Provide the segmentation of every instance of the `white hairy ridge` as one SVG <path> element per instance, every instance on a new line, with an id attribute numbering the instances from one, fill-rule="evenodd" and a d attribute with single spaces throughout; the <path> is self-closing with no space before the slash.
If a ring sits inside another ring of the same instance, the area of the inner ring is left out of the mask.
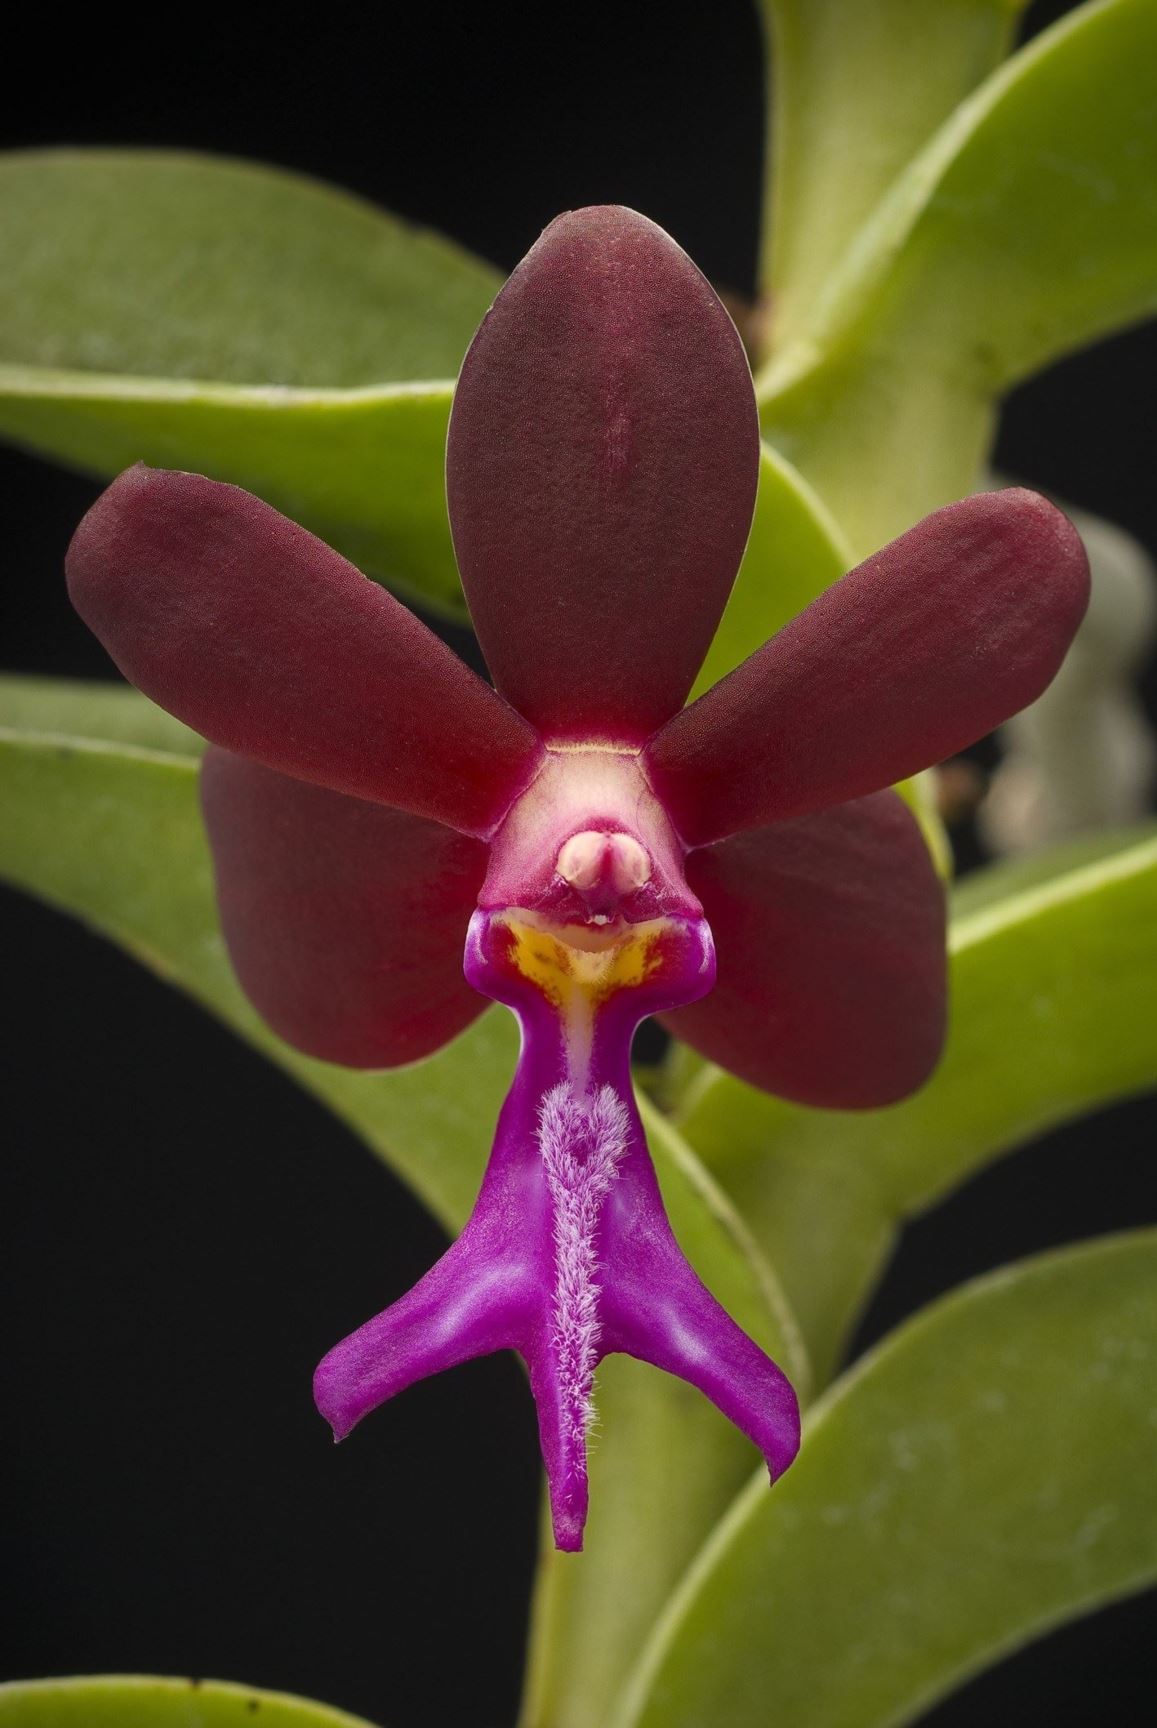
<path id="1" fill-rule="evenodd" d="M 564 1081 L 545 1093 L 539 1108 L 538 1139 L 552 1201 L 555 1256 L 554 1320 L 564 1427 L 573 1441 L 583 1445 L 594 1418 L 593 1385 L 599 1335 L 596 1233 L 601 1205 L 617 1175 L 617 1167 L 627 1147 L 630 1120 L 625 1106 L 612 1087 L 604 1084 L 589 1102 Z"/>

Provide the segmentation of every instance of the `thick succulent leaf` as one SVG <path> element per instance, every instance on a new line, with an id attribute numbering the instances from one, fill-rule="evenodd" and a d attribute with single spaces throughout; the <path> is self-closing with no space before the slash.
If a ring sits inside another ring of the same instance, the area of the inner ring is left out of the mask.
<path id="1" fill-rule="evenodd" d="M 1157 127 L 1151 71 L 1157 54 L 1157 13 L 1149 0 L 1101 0 L 1078 8 L 1028 46 L 953 119 L 896 187 L 835 302 L 850 290 L 852 276 L 864 281 L 898 242 L 901 248 L 884 290 L 889 322 L 929 358 L 954 358 L 983 389 L 1004 388 L 1067 352 L 1157 310 Z"/>
<path id="2" fill-rule="evenodd" d="M 0 728 L 13 732 L 56 733 L 63 739 L 92 739 L 199 758 L 205 747 L 203 738 L 132 689 L 120 683 L 56 679 L 27 675 L 7 674 L 0 677 Z"/>
<path id="3" fill-rule="evenodd" d="M 740 1214 L 676 1128 L 644 1097 L 640 1097 L 640 1112 L 662 1183 L 664 1203 L 681 1247 L 728 1312 L 790 1375 L 803 1404 L 811 1392 L 811 1370 L 804 1340 L 773 1265 L 760 1250 Z M 726 1254 L 720 1252 L 721 1241 L 730 1245 Z"/>
<path id="4" fill-rule="evenodd" d="M 500 283 L 498 274 L 449 243 L 399 222 L 350 195 L 279 170 L 169 152 L 67 151 L 16 153 L 0 159 L 0 220 L 7 240 L 0 272 L 0 435 L 107 478 L 138 460 L 203 472 L 243 485 L 304 523 L 368 570 L 445 611 L 464 612 L 445 519 L 442 470 L 451 383 L 470 338 Z"/>
<path id="5" fill-rule="evenodd" d="M 284 1694 L 222 1682 L 142 1676 L 103 1675 L 98 1677 L 21 1681 L 0 1686 L 0 1725 L 4 1728 L 252 1728 L 255 1718 L 266 1728 L 369 1728 L 364 1722 L 336 1709 Z"/>
<path id="6" fill-rule="evenodd" d="M 856 560 L 863 560 L 934 511 L 974 491 L 990 457 L 998 416 L 997 405 L 980 391 L 962 387 L 956 374 L 923 364 L 916 350 L 884 353 L 853 347 L 776 389 L 760 406 L 764 439 L 795 467 L 828 506 Z"/>
<path id="7" fill-rule="evenodd" d="M 765 443 L 761 449 L 757 499 L 747 546 L 725 610 L 691 694 L 695 698 L 735 668 L 850 568 L 852 557 L 820 499 L 790 465 Z"/>
<path id="8" fill-rule="evenodd" d="M 996 869 L 972 879 L 961 893 L 951 927 L 950 1020 L 946 1051 L 931 1081 L 912 1098 L 884 1112 L 849 1115 L 797 1109 L 707 1067 L 690 1083 L 679 1114 L 680 1128 L 719 1179 L 774 1260 L 807 1338 L 819 1384 L 830 1374 L 900 1220 L 925 1208 L 998 1156 L 1063 1121 L 1157 1085 L 1157 838 L 1146 834 L 1087 840 L 1055 857 Z"/>
<path id="9" fill-rule="evenodd" d="M 760 0 L 771 57 L 773 135 L 769 139 L 770 210 L 763 239 L 763 280 L 773 300 L 772 338 L 779 346 L 791 340 L 849 242 L 895 177 L 951 112 L 1008 53 L 1020 0 L 856 0 Z"/>
<path id="10" fill-rule="evenodd" d="M 1157 10 L 1149 0 L 1098 0 L 1073 11 L 1016 55 L 967 99 L 902 175 L 855 239 L 797 340 L 782 350 L 760 380 L 765 434 L 818 489 L 861 555 L 975 484 L 991 432 L 993 399 L 1009 385 L 1061 355 L 1151 313 L 1157 305 L 1157 127 L 1150 72 L 1157 54 Z"/>
<path id="11" fill-rule="evenodd" d="M 703 1542 L 749 1476 L 757 1455 L 743 1436 L 688 1384 L 621 1357 L 608 1357 L 599 1367 L 597 1389 L 598 1439 L 590 1454 L 591 1504 L 581 1567 L 551 1549 L 544 1553 L 537 1581 L 523 1720 L 527 1728 L 600 1728 L 660 1611 Z M 772 1273 L 748 1240 L 742 1223 L 663 1116 L 643 1101 L 647 1137 L 660 1165 L 665 1202 L 678 1239 L 696 1266 L 713 1268 L 710 1286 L 732 1315 L 791 1375 L 802 1402 L 807 1400 L 811 1375 L 798 1330 Z M 713 1243 L 721 1222 L 748 1251 L 726 1266 Z"/>
<path id="12" fill-rule="evenodd" d="M 203 473 L 244 486 L 304 525 L 368 572 L 433 609 L 464 620 L 466 615 L 446 518 L 443 475 L 445 441 L 453 388 L 451 381 L 338 391 L 284 389 L 262 386 L 221 386 L 80 374 L 40 374 L 0 366 L 0 434 L 32 449 L 108 479 L 137 462 Z"/>
<path id="13" fill-rule="evenodd" d="M 641 1663 L 614 1728 L 764 1728 L 770 1716 L 801 1728 L 891 1728 L 910 1721 L 964 1678 L 1050 1627 L 1157 1579 L 1157 1473 L 1152 1468 L 1157 1396 L 1157 1234 L 1149 1232 L 1097 1241 L 1006 1269 L 962 1289 L 909 1323 L 836 1387 L 810 1423 L 799 1461 L 773 1497 L 744 1492 L 686 1579 Z"/>
<path id="14" fill-rule="evenodd" d="M 0 221 L 6 240 L 0 276 L 0 364 L 24 368 L 244 384 L 340 388 L 452 376 L 501 279 L 492 269 L 441 237 L 397 220 L 349 193 L 280 169 L 214 157 L 165 151 L 59 149 L 9 153 L 0 158 Z"/>

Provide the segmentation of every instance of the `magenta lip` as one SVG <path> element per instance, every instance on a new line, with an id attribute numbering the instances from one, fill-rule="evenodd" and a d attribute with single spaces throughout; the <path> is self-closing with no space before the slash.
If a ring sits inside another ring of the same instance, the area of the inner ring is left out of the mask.
<path id="1" fill-rule="evenodd" d="M 670 920 L 655 940 L 654 966 L 641 984 L 614 989 L 592 1010 L 583 1042 L 570 1019 L 511 963 L 510 913 L 478 911 L 471 922 L 465 969 L 473 985 L 511 1007 L 522 1025 L 522 1050 L 480 1194 L 463 1234 L 414 1290 L 328 1353 L 316 1373 L 315 1393 L 319 1409 L 342 1439 L 365 1414 L 420 1378 L 492 1350 L 514 1348 L 526 1362 L 537 1409 L 557 1546 L 570 1552 L 581 1548 L 588 1493 L 586 1450 L 597 1364 L 608 1352 L 622 1351 L 681 1376 L 705 1392 L 763 1451 L 773 1478 L 787 1468 L 799 1447 L 799 1414 L 793 1390 L 782 1372 L 734 1323 L 697 1278 L 675 1241 L 664 1208 L 633 1095 L 629 1065 L 631 1037 L 643 1015 L 703 995 L 714 977 L 711 935 L 703 919 Z"/>

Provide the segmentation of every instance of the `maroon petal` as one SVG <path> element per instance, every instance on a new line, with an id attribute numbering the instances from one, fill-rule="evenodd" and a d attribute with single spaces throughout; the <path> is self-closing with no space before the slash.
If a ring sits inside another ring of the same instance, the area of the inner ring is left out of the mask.
<path id="1" fill-rule="evenodd" d="M 647 771 L 685 839 L 695 844 L 876 791 L 963 749 L 1038 697 L 1054 676 L 1086 609 L 1089 577 L 1086 555 L 1076 531 L 1060 511 L 1031 491 L 1010 490 L 968 498 L 928 517 L 840 580 L 737 669 L 667 724 L 647 748 Z"/>
<path id="2" fill-rule="evenodd" d="M 903 1097 L 924 1082 L 939 1056 L 945 1029 L 945 897 L 916 821 L 896 793 L 887 791 L 836 808 L 742 834 L 690 854 L 687 880 L 701 899 L 715 938 L 718 970 L 715 989 L 699 1002 L 660 1017 L 670 1030 L 702 1053 L 757 1087 L 809 1105 L 834 1108 L 878 1107 Z"/>
<path id="3" fill-rule="evenodd" d="M 442 1046 L 476 1017 L 487 1004 L 465 981 L 461 964 L 468 920 L 485 872 L 486 847 L 478 841 L 408 814 L 312 786 L 221 750 L 209 750 L 202 773 L 202 799 L 215 865 L 222 924 L 235 971 L 255 1006 L 278 1034 L 306 1054 L 355 1067 L 388 1067 L 419 1059 Z"/>
<path id="4" fill-rule="evenodd" d="M 194 475 L 136 467 L 120 477 L 88 512 L 72 541 L 67 566 L 72 601 L 127 677 L 146 694 L 213 741 L 292 775 L 480 833 L 491 831 L 531 776 L 540 748 L 532 729 L 405 608 L 320 541 L 245 491 Z"/>
<path id="5" fill-rule="evenodd" d="M 473 620 L 497 686 L 547 737 L 640 742 L 682 705 L 709 645 L 745 546 L 757 490 L 759 439 L 751 376 L 736 330 L 708 283 L 667 233 L 631 210 L 610 206 L 574 211 L 555 220 L 511 277 L 473 341 L 458 381 L 448 440 L 447 489 L 455 548 Z"/>

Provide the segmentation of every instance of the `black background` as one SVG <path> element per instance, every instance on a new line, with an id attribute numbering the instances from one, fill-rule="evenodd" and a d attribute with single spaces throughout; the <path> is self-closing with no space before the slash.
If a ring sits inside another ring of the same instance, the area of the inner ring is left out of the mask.
<path id="1" fill-rule="evenodd" d="M 329 1116 L 200 1013 L 94 937 L 29 901 L 5 893 L 0 908 L 7 1030 L 1 1216 L 6 1417 L 0 1449 L 5 1600 L 0 1618 L 0 1675 L 127 1670 L 211 1674 L 304 1692 L 397 1728 L 509 1724 L 515 1708 L 536 1523 L 537 1463 L 530 1399 L 513 1359 L 489 1359 L 417 1388 L 334 1452 L 308 1397 L 313 1363 L 339 1336 L 407 1288 L 440 1251 L 439 1233 L 400 1186 Z M 599 200 L 632 203 L 669 227 L 718 285 L 749 290 L 754 267 L 761 125 L 759 46 L 748 4 L 511 5 L 323 10 L 306 25 L 274 29 L 239 11 L 176 12 L 98 27 L 34 21 L 9 78 L 2 143 L 155 143 L 232 152 L 309 170 L 440 229 L 509 268 L 559 209 Z M 1153 1107 L 1126 1104 L 1006 1160 L 909 1232 L 857 1347 L 941 1290 L 1016 1255 L 1154 1217 Z M 1156 346 L 1151 329 L 1108 342 L 1020 391 L 1010 405 L 998 455 L 1008 471 L 1121 522 L 1157 550 L 1152 434 Z M 1129 1722 L 1151 1699 L 1152 1597 L 1119 1607 L 1034 1646 L 933 1712 L 927 1724 Z M 97 486 L 18 453 L 0 452 L 2 659 L 17 669 L 104 677 L 108 663 L 65 604 L 59 572 L 66 541 Z M 1067 8 L 1034 7 L 1033 26 Z"/>

